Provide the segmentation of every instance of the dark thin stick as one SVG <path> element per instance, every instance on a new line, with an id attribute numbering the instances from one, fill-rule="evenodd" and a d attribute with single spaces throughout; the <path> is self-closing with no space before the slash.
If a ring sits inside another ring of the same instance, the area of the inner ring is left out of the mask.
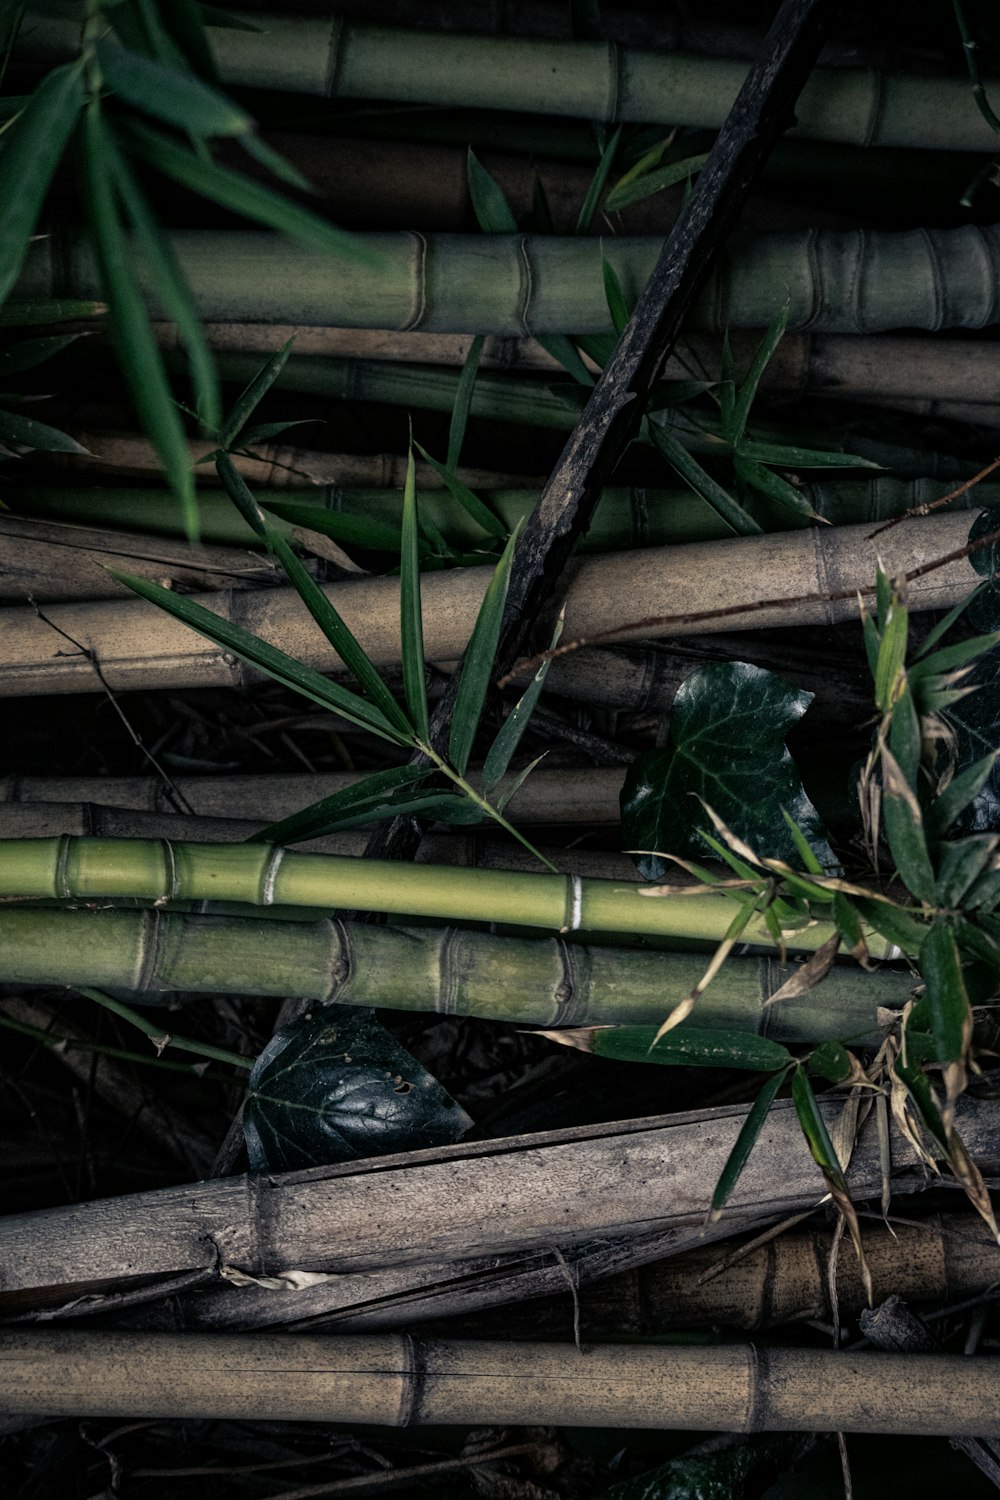
<path id="1" fill-rule="evenodd" d="M 909 519 L 925 516 L 945 506 L 969 491 L 984 480 L 1000 466 L 1000 457 L 997 457 L 977 474 L 955 489 L 933 501 L 912 508 L 888 521 L 869 534 L 866 540 L 871 540 Z"/>

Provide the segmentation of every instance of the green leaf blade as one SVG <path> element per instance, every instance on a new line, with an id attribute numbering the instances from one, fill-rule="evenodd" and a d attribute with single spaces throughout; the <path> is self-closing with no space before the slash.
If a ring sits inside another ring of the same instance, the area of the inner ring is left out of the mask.
<path id="1" fill-rule="evenodd" d="M 466 651 L 452 717 L 449 738 L 449 760 L 460 775 L 464 776 L 489 689 L 506 599 L 517 534 L 516 530 L 508 542 L 492 577 L 482 604 Z"/>
<path id="2" fill-rule="evenodd" d="M 7 298 L 18 277 L 47 192 L 60 159 L 79 120 L 86 100 L 80 65 L 73 63 L 51 70 L 31 96 L 21 116 L 6 134 L 0 157 L 0 303 Z"/>

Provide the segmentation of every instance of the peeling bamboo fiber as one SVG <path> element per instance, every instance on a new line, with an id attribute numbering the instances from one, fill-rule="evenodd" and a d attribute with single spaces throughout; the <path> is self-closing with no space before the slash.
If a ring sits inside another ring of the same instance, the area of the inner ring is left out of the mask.
<path id="1" fill-rule="evenodd" d="M 294 1270 L 338 1274 L 497 1255 L 639 1235 L 678 1234 L 687 1249 L 701 1233 L 716 1182 L 746 1117 L 745 1108 L 724 1108 L 464 1144 L 288 1174 L 235 1177 L 0 1217 L 0 1308 L 7 1313 L 93 1291 L 125 1288 L 148 1277 L 203 1273 L 207 1285 L 229 1267 L 257 1278 Z M 811 1209 L 825 1196 L 825 1183 L 805 1144 L 793 1107 L 780 1103 L 773 1108 L 730 1200 L 736 1227 Z M 994 1101 L 965 1100 L 959 1106 L 956 1123 L 971 1156 L 987 1176 L 1000 1158 L 1000 1110 Z M 846 1177 L 856 1200 L 882 1190 L 882 1166 L 874 1113 L 861 1128 Z M 893 1128 L 890 1149 L 893 1192 L 920 1191 L 926 1178 L 908 1143 Z M 819 1103 L 830 1128 L 842 1102 L 826 1094 Z"/>
<path id="2" fill-rule="evenodd" d="M 616 236 L 605 239 L 527 235 L 428 235 L 407 231 L 357 236 L 372 256 L 330 258 L 282 236 L 249 232 L 176 231 L 170 239 L 203 318 L 220 321 L 258 321 L 264 305 L 272 321 L 379 329 L 520 336 L 558 332 L 577 334 L 613 331 L 604 288 L 602 256 L 612 265 L 630 301 L 638 298 L 664 245 L 661 237 Z M 1000 227 L 963 226 L 948 230 L 817 230 L 734 236 L 693 311 L 689 326 L 700 330 L 765 326 L 784 308 L 791 328 L 859 334 L 897 329 L 983 328 L 1000 321 Z M 99 297 L 101 283 L 89 246 L 81 235 L 35 241 L 13 295 L 18 298 Z M 134 267 L 153 308 L 160 309 L 154 279 L 137 254 Z"/>
<path id="3" fill-rule="evenodd" d="M 320 922 L 227 918 L 152 910 L 95 912 L 0 908 L 0 982 L 129 988 L 150 997 L 172 991 L 301 997 L 322 1002 L 463 1015 L 550 1027 L 613 1024 L 659 1024 L 697 985 L 705 970 L 705 956 L 569 944 L 560 939 L 508 938 L 456 928 L 387 927 L 331 919 Z M 867 975 L 855 967 L 834 968 L 819 987 L 802 995 L 771 1001 L 796 970 L 766 958 L 731 959 L 698 1002 L 697 1026 L 735 1028 L 786 1042 L 818 1042 L 831 1038 L 880 1040 L 879 1009 L 899 1010 L 911 999 L 914 981 L 908 973 L 884 970 Z"/>
<path id="4" fill-rule="evenodd" d="M 901 1355 L 732 1346 L 658 1349 L 610 1345 L 579 1350 L 571 1345 L 415 1339 L 407 1335 L 186 1335 L 33 1330 L 0 1332 L 0 1412 L 6 1414 L 86 1417 L 217 1418 L 333 1422 L 400 1427 L 429 1424 L 549 1425 L 728 1431 L 838 1431 L 929 1435 L 1000 1435 L 1000 1359 L 942 1355 Z"/>
<path id="5" fill-rule="evenodd" d="M 482 36 L 346 24 L 339 18 L 312 20 L 290 16 L 254 17 L 254 31 L 209 27 L 222 78 L 230 84 L 303 93 L 323 97 L 408 101 L 444 109 L 464 106 L 713 129 L 723 124 L 748 72 L 746 62 L 625 47 L 602 41 L 561 41 L 503 36 Z M 971 101 L 967 79 L 892 75 L 869 67 L 814 68 L 796 103 L 794 133 L 802 137 L 855 144 L 994 151 L 996 138 Z M 22 30 L 19 52 L 30 57 L 77 55 L 80 23 L 47 14 L 42 4 Z"/>
<path id="6" fill-rule="evenodd" d="M 565 640 L 617 631 L 623 639 L 835 621 L 856 617 L 856 592 L 873 590 L 877 558 L 892 578 L 963 548 L 969 529 L 968 512 L 909 520 L 871 542 L 869 526 L 826 528 L 616 554 L 573 565 L 566 600 Z M 145 601 L 50 606 L 43 621 L 32 609 L 11 607 L 0 615 L 0 696 L 129 689 L 244 685 L 260 675 Z M 321 670 L 335 671 L 339 661 L 291 589 L 205 596 L 206 606 Z M 424 641 L 428 661 L 456 660 L 465 651 L 491 572 L 487 567 L 430 574 L 423 579 Z M 325 590 L 374 662 L 385 667 L 400 660 L 398 582 L 390 577 L 331 586 Z M 979 579 L 964 557 L 913 580 L 908 591 L 913 610 L 949 607 L 967 594 Z M 68 646 L 65 635 L 80 643 L 92 658 Z M 773 605 L 775 597 L 795 601 L 789 608 Z"/>

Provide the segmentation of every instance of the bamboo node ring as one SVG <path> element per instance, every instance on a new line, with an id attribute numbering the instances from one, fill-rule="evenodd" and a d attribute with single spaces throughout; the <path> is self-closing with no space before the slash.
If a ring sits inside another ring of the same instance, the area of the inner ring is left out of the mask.
<path id="1" fill-rule="evenodd" d="M 263 873 L 261 889 L 261 903 L 264 907 L 274 904 L 276 880 L 285 852 L 283 847 L 278 846 L 273 849 Z"/>
<path id="2" fill-rule="evenodd" d="M 582 919 L 583 893 L 582 878 L 578 875 L 572 875 L 568 877 L 567 899 L 567 918 L 560 932 L 575 931 L 580 930 Z"/>

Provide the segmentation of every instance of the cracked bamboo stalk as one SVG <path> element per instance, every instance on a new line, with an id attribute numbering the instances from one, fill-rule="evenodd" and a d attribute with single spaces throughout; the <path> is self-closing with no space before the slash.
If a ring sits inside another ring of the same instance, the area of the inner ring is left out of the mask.
<path id="1" fill-rule="evenodd" d="M 909 520 L 871 541 L 870 526 L 835 527 L 613 554 L 570 565 L 564 640 L 615 634 L 621 639 L 699 634 L 732 629 L 833 622 L 856 617 L 858 591 L 872 592 L 878 559 L 891 578 L 922 568 L 964 548 L 968 532 L 968 512 Z M 11 607 L 2 616 L 1 696 L 146 688 L 240 685 L 260 678 L 231 655 L 144 601 L 49 606 L 44 620 L 31 609 Z M 206 596 L 204 605 L 322 671 L 334 671 L 339 662 L 290 588 Z M 422 583 L 425 653 L 430 661 L 454 661 L 464 651 L 492 571 L 488 568 L 464 568 L 427 575 Z M 364 579 L 326 587 L 327 593 L 374 662 L 383 667 L 400 661 L 398 579 Z M 948 607 L 964 597 L 979 580 L 967 558 L 961 557 L 912 579 L 907 592 L 913 610 Z M 67 646 L 66 636 L 80 645 L 79 653 Z"/>
<path id="2" fill-rule="evenodd" d="M 408 331 L 513 335 L 612 332 L 602 271 L 602 255 L 613 267 L 628 297 L 635 300 L 649 278 L 664 243 L 660 236 L 618 236 L 599 241 L 575 236 L 421 234 L 415 231 L 358 235 L 357 244 L 375 253 L 336 260 L 281 236 L 243 231 L 175 231 L 170 240 L 204 319 L 228 322 L 256 321 L 263 302 L 274 321 Z M 1000 227 L 963 226 L 946 230 L 826 230 L 740 235 L 731 240 L 695 307 L 688 327 L 698 329 L 761 327 L 786 309 L 789 327 L 829 332 L 871 333 L 902 328 L 985 327 L 1000 321 Z M 32 300 L 98 296 L 101 281 L 87 240 L 68 232 L 34 243 L 13 296 Z M 154 309 L 159 309 L 154 282 L 139 258 L 135 267 Z"/>
<path id="3" fill-rule="evenodd" d="M 428 1011 L 545 1026 L 657 1024 L 694 989 L 704 973 L 706 956 L 564 943 L 562 939 L 511 938 L 454 928 L 387 927 L 335 919 L 290 922 L 199 915 L 158 910 L 93 912 L 0 907 L 0 983 L 130 988 L 150 998 L 163 992 L 250 994 L 313 999 L 325 1004 Z M 817 1043 L 831 1038 L 870 1043 L 883 1035 L 880 1011 L 899 1011 L 911 998 L 915 981 L 908 972 L 885 969 L 867 976 L 855 967 L 834 967 L 820 986 L 802 995 L 771 1000 L 796 970 L 767 958 L 730 960 L 698 1002 L 697 1025 L 741 1030 L 792 1043 Z"/>
<path id="4" fill-rule="evenodd" d="M 286 1174 L 227 1178 L 0 1218 L 0 1308 L 5 1314 L 63 1302 L 87 1292 L 136 1289 L 145 1278 L 191 1276 L 211 1286 L 230 1270 L 258 1279 L 293 1271 L 338 1275 L 491 1256 L 645 1236 L 659 1237 L 649 1260 L 697 1244 L 719 1175 L 747 1115 L 743 1107 L 714 1109 L 472 1143 Z M 774 1106 L 732 1196 L 729 1229 L 738 1230 L 813 1208 L 825 1195 L 824 1179 L 805 1146 L 794 1110 L 787 1101 Z M 1000 1119 L 995 1102 L 962 1099 L 955 1121 L 971 1156 L 987 1176 L 1000 1155 Z M 860 1128 L 848 1170 L 848 1183 L 856 1200 L 879 1193 L 884 1180 L 879 1136 L 874 1115 Z M 893 1192 L 920 1191 L 925 1176 L 908 1143 L 893 1128 L 889 1140 Z M 827 1094 L 819 1102 L 829 1126 L 839 1114 L 842 1101 Z"/>
<path id="5" fill-rule="evenodd" d="M 452 108 L 461 106 L 714 129 L 724 123 L 748 71 L 745 61 L 625 47 L 602 41 L 548 41 L 538 38 L 490 37 L 344 24 L 339 17 L 317 20 L 282 16 L 256 19 L 254 31 L 209 27 L 222 78 L 230 84 L 331 97 L 405 101 Z M 864 146 L 901 146 L 994 152 L 996 136 L 974 106 L 965 77 L 924 77 L 858 67 L 814 68 L 796 105 L 794 135 Z M 79 45 L 79 23 L 38 10 L 19 33 L 19 52 L 34 58 L 76 56 Z"/>

